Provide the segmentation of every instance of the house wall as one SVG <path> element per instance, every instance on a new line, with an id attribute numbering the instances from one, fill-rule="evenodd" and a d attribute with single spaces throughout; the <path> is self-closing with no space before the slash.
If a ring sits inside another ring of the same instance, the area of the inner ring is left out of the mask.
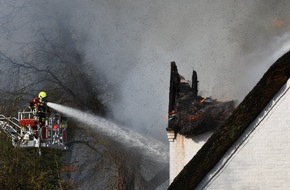
<path id="1" fill-rule="evenodd" d="M 290 84 L 289 79 L 287 83 L 272 100 L 256 120 L 251 125 L 248 129 L 210 173 L 206 177 L 199 185 L 197 189 L 290 189 L 290 107 L 290 92 L 289 88 Z"/>
<path id="2" fill-rule="evenodd" d="M 211 133 L 207 133 L 193 138 L 187 138 L 179 134 L 176 134 L 172 131 L 167 131 L 167 135 L 169 140 L 170 157 L 169 158 L 169 182 L 171 183 L 183 168 L 192 158 L 203 145 L 207 140 L 210 137 Z"/>

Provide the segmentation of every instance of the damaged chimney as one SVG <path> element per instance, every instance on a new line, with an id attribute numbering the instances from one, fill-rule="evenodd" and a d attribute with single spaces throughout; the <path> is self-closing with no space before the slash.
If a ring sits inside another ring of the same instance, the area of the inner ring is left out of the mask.
<path id="1" fill-rule="evenodd" d="M 209 97 L 203 98 L 205 97 L 198 96 L 198 85 L 197 72 L 193 70 L 192 81 L 191 88 L 188 80 L 187 82 L 178 72 L 175 62 L 171 62 L 170 90 L 169 95 L 169 114 L 167 131 L 173 131 L 182 135 L 186 137 L 190 137 L 198 135 L 207 132 L 212 131 L 221 126 L 224 122 L 227 119 L 234 109 L 234 101 L 222 102 L 214 100 Z"/>

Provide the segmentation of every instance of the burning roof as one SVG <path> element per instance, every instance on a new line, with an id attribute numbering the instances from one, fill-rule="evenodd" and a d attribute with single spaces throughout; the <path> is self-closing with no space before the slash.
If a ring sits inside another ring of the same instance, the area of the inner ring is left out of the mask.
<path id="1" fill-rule="evenodd" d="M 236 141 L 248 127 L 262 111 L 275 95 L 287 81 L 290 77 L 290 51 L 276 61 L 269 69 L 253 89 L 245 98 L 226 121 L 224 125 L 214 132 L 214 133 L 200 150 L 178 175 L 168 189 L 194 189 L 199 183 L 221 158 Z"/>
<path id="2" fill-rule="evenodd" d="M 171 62 L 171 67 L 170 89 L 169 100 L 169 119 L 168 126 L 167 130 L 173 130 L 178 133 L 187 137 L 191 137 L 210 131 L 212 131 L 221 126 L 224 122 L 230 115 L 234 109 L 234 101 L 222 102 L 213 99 L 209 97 L 205 98 L 198 95 L 198 84 L 197 75 L 195 71 L 193 71 L 192 80 L 192 84 L 190 87 L 189 81 L 184 80 L 184 78 L 179 75 L 175 62 Z"/>

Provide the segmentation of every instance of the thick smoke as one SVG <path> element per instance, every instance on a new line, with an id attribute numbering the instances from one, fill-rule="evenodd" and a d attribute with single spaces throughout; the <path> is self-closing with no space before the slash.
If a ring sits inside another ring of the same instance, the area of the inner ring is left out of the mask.
<path id="1" fill-rule="evenodd" d="M 85 51 L 88 60 L 96 64 L 96 74 L 102 74 L 104 80 L 115 88 L 107 90 L 107 94 L 103 98 L 112 110 L 112 117 L 145 134 L 165 140 L 166 115 L 168 106 L 169 72 L 171 61 L 176 61 L 180 73 L 189 80 L 193 68 L 198 72 L 200 92 L 202 96 L 212 96 L 221 100 L 242 99 L 251 89 L 272 63 L 288 49 L 288 31 L 290 27 L 289 13 L 290 2 L 284 0 L 278 1 L 266 0 L 245 1 L 241 0 L 231 1 L 197 0 L 193 1 L 187 0 L 178 1 L 170 0 L 118 0 L 85 0 L 81 1 L 73 0 L 36 1 L 30 0 L 24 5 L 34 14 L 29 16 L 25 10 L 26 19 L 33 20 L 31 26 L 35 28 L 49 24 L 53 26 L 55 21 L 61 21 L 75 30 L 75 35 L 85 35 L 86 43 L 78 43 Z M 33 40 L 33 36 L 29 36 L 29 40 Z"/>

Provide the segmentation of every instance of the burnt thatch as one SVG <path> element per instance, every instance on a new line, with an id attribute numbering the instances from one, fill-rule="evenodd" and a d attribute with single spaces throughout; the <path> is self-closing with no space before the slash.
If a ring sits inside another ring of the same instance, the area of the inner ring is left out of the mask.
<path id="1" fill-rule="evenodd" d="M 219 102 L 215 100 L 214 100 L 210 103 L 195 103 L 199 105 L 197 106 L 193 106 L 191 110 L 178 113 L 180 114 L 179 129 L 178 133 L 186 137 L 191 137 L 199 135 L 208 132 L 213 131 L 220 127 L 230 115 L 234 109 L 234 103 L 233 101 L 223 102 Z"/>
<path id="2" fill-rule="evenodd" d="M 189 81 L 185 81 L 183 77 L 179 75 L 174 61 L 171 64 L 170 93 L 169 96 L 169 121 L 167 130 L 172 130 L 184 136 L 189 138 L 211 131 L 213 131 L 221 126 L 230 115 L 234 109 L 234 101 L 222 102 L 214 100 L 209 97 L 205 98 L 198 96 L 198 86 L 197 73 L 193 70 L 192 83 L 192 87 L 190 86 Z"/>
<path id="3" fill-rule="evenodd" d="M 253 89 L 245 98 L 235 110 L 223 126 L 216 130 L 215 132 L 206 143 L 198 152 L 194 157 L 184 168 L 175 179 L 170 186 L 169 189 L 194 189 L 202 180 L 206 175 L 218 162 L 226 152 L 236 141 L 261 112 L 287 81 L 290 76 L 290 52 L 288 52 L 275 62 L 264 75 L 262 78 Z"/>

